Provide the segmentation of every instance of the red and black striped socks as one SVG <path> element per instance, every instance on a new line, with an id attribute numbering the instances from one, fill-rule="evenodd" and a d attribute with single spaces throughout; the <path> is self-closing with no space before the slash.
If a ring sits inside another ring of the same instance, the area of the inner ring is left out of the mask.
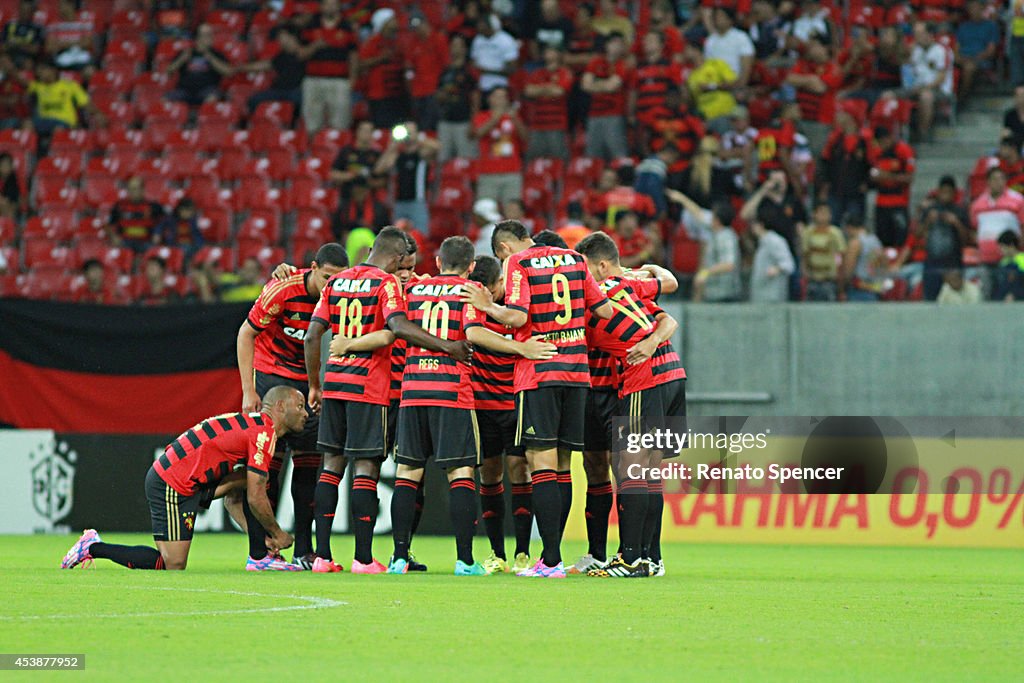
<path id="1" fill-rule="evenodd" d="M 129 546 L 99 542 L 91 545 L 89 549 L 89 555 L 95 559 L 107 559 L 131 569 L 161 570 L 165 568 L 161 554 L 158 550 L 150 546 Z"/>
<path id="2" fill-rule="evenodd" d="M 610 481 L 588 485 L 586 497 L 585 518 L 589 546 L 587 551 L 596 559 L 602 561 L 606 560 L 607 554 L 607 542 L 610 512 L 613 504 L 613 489 Z"/>
<path id="3" fill-rule="evenodd" d="M 642 548 L 642 556 L 656 562 L 661 560 L 660 537 L 662 516 L 664 507 L 663 484 L 661 480 L 647 482 L 648 496 L 648 505 L 644 525 Z"/>
<path id="4" fill-rule="evenodd" d="M 338 503 L 339 494 L 338 489 L 342 475 L 328 470 L 320 470 L 314 493 L 314 511 L 316 543 L 316 552 L 317 556 L 328 560 L 332 559 L 331 546 L 331 533 Z"/>
<path id="5" fill-rule="evenodd" d="M 318 476 L 318 472 L 322 458 L 319 454 L 293 454 L 292 459 L 292 468 L 291 491 L 294 507 L 294 536 L 295 540 L 294 551 L 295 556 L 299 557 L 307 555 L 313 552 L 312 539 L 312 528 L 314 516 L 314 499 Z"/>
<path id="6" fill-rule="evenodd" d="M 533 508 L 543 546 L 542 557 L 545 565 L 552 567 L 561 562 L 560 548 L 562 503 L 560 487 L 555 470 L 545 469 L 532 472 Z"/>
<path id="7" fill-rule="evenodd" d="M 373 562 L 372 550 L 373 532 L 379 507 L 379 502 L 377 494 L 377 478 L 369 475 L 354 475 L 352 483 L 351 508 L 355 541 L 355 560 L 366 565 Z"/>
<path id="8" fill-rule="evenodd" d="M 504 523 L 505 514 L 504 487 L 502 481 L 495 484 L 480 484 L 480 496 L 483 522 L 492 550 L 496 556 L 502 559 L 506 559 L 505 548 Z"/>
<path id="9" fill-rule="evenodd" d="M 459 560 L 469 565 L 474 564 L 472 548 L 477 516 L 476 491 L 476 486 L 473 478 L 458 478 L 449 482 L 449 502 L 450 516 L 456 539 L 457 556 Z"/>
<path id="10" fill-rule="evenodd" d="M 528 556 L 533 523 L 532 490 L 532 483 L 528 482 L 521 484 L 511 484 L 511 503 L 516 544 L 514 555 L 522 553 Z"/>
<path id="11" fill-rule="evenodd" d="M 642 547 L 644 526 L 648 505 L 647 482 L 643 480 L 625 479 L 619 483 L 618 492 L 618 501 L 620 544 L 623 560 L 628 564 L 633 564 L 640 558 Z"/>
<path id="12" fill-rule="evenodd" d="M 417 492 L 421 487 L 419 483 L 413 480 L 405 478 L 396 478 L 391 504 L 391 514 L 393 530 L 394 558 L 409 560 L 409 548 L 413 531 Z"/>
<path id="13" fill-rule="evenodd" d="M 561 506 L 560 513 L 560 534 L 564 533 L 564 530 L 571 510 L 572 500 L 572 477 L 570 471 L 557 471 L 556 477 L 560 493 Z"/>

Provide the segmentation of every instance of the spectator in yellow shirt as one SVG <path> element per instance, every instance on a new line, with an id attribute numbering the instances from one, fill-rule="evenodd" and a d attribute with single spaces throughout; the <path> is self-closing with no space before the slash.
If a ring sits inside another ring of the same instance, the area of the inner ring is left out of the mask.
<path id="1" fill-rule="evenodd" d="M 731 127 L 729 116 L 738 105 L 732 91 L 737 83 L 737 75 L 724 60 L 715 58 L 705 59 L 699 47 L 691 44 L 686 50 L 687 61 L 694 65 L 687 82 L 698 109 L 705 120 L 709 129 L 721 135 Z"/>
<path id="2" fill-rule="evenodd" d="M 94 106 L 85 90 L 75 81 L 60 78 L 56 67 L 49 63 L 41 62 L 36 67 L 37 79 L 27 83 L 28 94 L 34 98 L 35 104 L 33 119 L 34 127 L 39 134 L 47 135 L 59 128 L 78 128 L 80 121 L 80 110 L 84 110 L 99 123 L 104 117 Z"/>

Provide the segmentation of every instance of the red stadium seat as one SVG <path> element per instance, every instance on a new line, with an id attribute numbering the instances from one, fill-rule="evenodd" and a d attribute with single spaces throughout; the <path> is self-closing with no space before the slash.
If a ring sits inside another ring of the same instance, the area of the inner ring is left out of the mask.
<path id="1" fill-rule="evenodd" d="M 163 158 L 168 168 L 169 175 L 176 179 L 182 179 L 201 172 L 205 160 L 198 149 L 183 147 L 170 146 L 164 149 Z"/>
<path id="2" fill-rule="evenodd" d="M 143 135 L 142 131 L 128 128 L 114 127 L 110 127 L 105 133 L 105 138 L 104 145 L 108 147 L 113 146 L 119 146 L 124 148 L 133 149 L 141 151 L 143 143 Z"/>
<path id="3" fill-rule="evenodd" d="M 236 34 L 241 33 L 245 28 L 245 16 L 241 11 L 225 10 L 218 10 L 206 14 L 203 21 L 211 26 L 215 29 L 229 29 Z"/>
<path id="4" fill-rule="evenodd" d="M 14 241 L 17 235 L 17 226 L 15 222 L 12 218 L 0 217 L 0 245 L 5 245 Z"/>
<path id="5" fill-rule="evenodd" d="M 91 237 L 84 237 L 76 238 L 72 247 L 74 255 L 75 261 L 73 265 L 75 269 L 80 269 L 86 261 L 93 260 L 97 260 L 103 262 L 105 255 L 109 247 L 105 240 L 100 239 Z"/>
<path id="6" fill-rule="evenodd" d="M 261 212 L 260 215 L 254 215 L 244 221 L 236 236 L 236 240 L 257 242 L 263 245 L 277 244 L 280 240 L 280 221 L 274 214 L 265 214 Z"/>
<path id="7" fill-rule="evenodd" d="M 316 209 L 326 211 L 332 211 L 337 208 L 338 198 L 336 190 L 323 187 L 319 181 L 304 180 L 296 180 L 290 189 L 290 209 Z"/>
<path id="8" fill-rule="evenodd" d="M 90 81 L 90 95 L 93 95 L 93 88 L 98 86 L 108 88 L 114 88 L 123 93 L 130 91 L 134 84 L 136 76 L 134 69 L 114 68 L 105 68 L 100 70 L 94 75 Z"/>
<path id="9" fill-rule="evenodd" d="M 82 158 L 81 154 L 52 154 L 43 157 L 36 163 L 35 174 L 56 176 L 61 175 L 76 178 L 81 173 L 82 167 Z"/>
<path id="10" fill-rule="evenodd" d="M 172 176 L 170 165 L 166 159 L 159 157 L 146 157 L 139 160 L 134 169 L 136 173 L 148 177 L 160 177 L 165 182 Z"/>
<path id="11" fill-rule="evenodd" d="M 95 144 L 93 132 L 86 129 L 58 129 L 53 134 L 50 146 L 50 155 L 75 154 L 79 155 L 93 151 Z"/>
<path id="12" fill-rule="evenodd" d="M 70 248 L 60 245 L 57 241 L 43 237 L 33 237 L 22 239 L 22 257 L 26 268 L 30 269 L 42 266 L 65 268 L 69 267 L 73 264 L 72 252 Z"/>
<path id="13" fill-rule="evenodd" d="M 290 252 L 288 256 L 288 262 L 298 266 L 306 267 L 313 261 L 318 249 L 328 240 L 323 240 L 303 238 L 296 238 L 292 240 Z"/>
<path id="14" fill-rule="evenodd" d="M 241 242 L 238 251 L 238 263 L 241 264 L 249 258 L 255 258 L 266 271 L 285 261 L 285 251 L 283 248 L 274 246 L 261 246 L 260 244 L 252 242 Z"/>
<path id="15" fill-rule="evenodd" d="M 94 100 L 94 103 L 97 107 L 106 117 L 109 124 L 128 126 L 134 125 L 137 119 L 137 114 L 134 107 L 131 103 L 119 100 L 110 102 L 104 105 Z"/>
<path id="16" fill-rule="evenodd" d="M 137 63 L 144 61 L 147 51 L 145 42 L 140 38 L 138 39 L 127 39 L 113 40 L 108 42 L 104 58 L 104 63 L 111 61 L 126 62 L 131 61 Z"/>
<path id="17" fill-rule="evenodd" d="M 681 273 L 692 273 L 696 272 L 699 265 L 701 248 L 700 243 L 689 239 L 680 234 L 673 240 L 672 261 L 672 268 Z"/>
<path id="18" fill-rule="evenodd" d="M 231 35 L 229 39 L 222 42 L 215 37 L 215 41 L 218 43 L 217 47 L 227 60 L 229 64 L 238 65 L 246 63 L 249 59 L 249 49 L 247 44 L 236 41 L 237 35 Z"/>
<path id="19" fill-rule="evenodd" d="M 462 214 L 470 212 L 472 202 L 472 194 L 468 192 L 461 186 L 449 185 L 443 185 L 438 190 L 435 204 L 438 208 L 445 209 L 451 209 Z"/>
<path id="20" fill-rule="evenodd" d="M 122 28 L 131 29 L 141 33 L 147 26 L 147 18 L 144 12 L 137 10 L 122 10 L 113 13 L 110 19 L 110 28 Z"/>
<path id="21" fill-rule="evenodd" d="M 298 208 L 295 213 L 295 226 L 293 234 L 293 238 L 324 242 L 329 241 L 331 237 L 331 225 L 327 212 L 320 209 L 310 208 Z"/>
<path id="22" fill-rule="evenodd" d="M 232 103 L 228 102 L 213 101 L 203 103 L 200 107 L 198 113 L 198 122 L 201 127 L 215 121 L 224 121 L 229 123 L 233 126 L 237 125 L 241 117 L 241 110 Z"/>
<path id="23" fill-rule="evenodd" d="M 227 242 L 230 238 L 233 219 L 230 210 L 222 207 L 210 207 L 202 210 L 197 220 L 200 231 L 205 241 L 212 244 Z"/>
<path id="24" fill-rule="evenodd" d="M 151 100 L 139 105 L 138 109 L 145 121 L 147 128 L 151 122 L 164 122 L 171 121 L 176 123 L 181 127 L 187 121 L 189 110 L 187 105 L 181 102 L 173 102 L 166 100 Z"/>
<path id="25" fill-rule="evenodd" d="M 441 181 L 443 185 L 449 182 L 456 183 L 463 183 L 467 178 L 471 180 L 475 179 L 474 165 L 474 160 L 465 158 L 453 158 L 444 163 L 441 170 Z"/>
<path id="26" fill-rule="evenodd" d="M 32 270 L 18 278 L 18 284 L 21 296 L 28 299 L 39 300 L 54 300 L 59 293 L 66 292 L 70 287 L 71 275 L 62 267 L 44 267 Z"/>
<path id="27" fill-rule="evenodd" d="M 86 216 L 79 219 L 76 229 L 76 239 L 80 240 L 91 239 L 96 239 L 106 241 L 107 233 L 106 227 L 108 222 L 105 216 L 98 215 Z"/>
<path id="28" fill-rule="evenodd" d="M 250 138 L 250 148 L 259 151 L 284 148 L 300 154 L 305 151 L 304 136 L 293 130 L 281 130 L 273 124 L 265 122 L 256 122 L 249 128 Z"/>
<path id="29" fill-rule="evenodd" d="M 526 214 L 546 216 L 550 215 L 553 209 L 553 201 L 551 193 L 547 186 L 534 183 L 526 185 L 523 189 L 523 195 L 522 197 Z"/>
<path id="30" fill-rule="evenodd" d="M 37 134 L 32 130 L 16 129 L 2 129 L 0 132 L 0 147 L 5 149 L 20 150 L 26 151 L 34 154 L 36 150 L 38 142 Z"/>
<path id="31" fill-rule="evenodd" d="M 574 177 L 582 179 L 584 185 L 591 185 L 597 182 L 603 169 L 603 163 L 598 159 L 586 157 L 577 157 L 572 160 L 569 165 L 567 171 L 567 177 Z"/>
<path id="32" fill-rule="evenodd" d="M 240 110 L 246 110 L 248 101 L 252 95 L 261 90 L 259 86 L 249 82 L 242 83 L 234 83 L 228 86 L 226 90 L 226 95 L 229 102 L 234 106 Z"/>
<path id="33" fill-rule="evenodd" d="M 352 136 L 351 131 L 326 128 L 317 132 L 313 139 L 312 146 L 313 150 L 329 150 L 332 157 L 336 156 L 338 151 L 342 148 L 350 144 L 352 140 Z"/>
<path id="34" fill-rule="evenodd" d="M 218 263 L 223 270 L 233 270 L 236 259 L 234 249 L 226 247 L 216 246 L 205 246 L 197 250 L 192 259 L 192 266 L 194 267 L 198 264 L 214 262 Z"/>
<path id="35" fill-rule="evenodd" d="M 70 205 L 77 199 L 78 191 L 67 183 L 67 178 L 63 176 L 53 176 L 37 175 L 33 181 L 33 191 L 37 208 L 43 205 L 57 204 Z"/>
<path id="36" fill-rule="evenodd" d="M 547 183 L 557 183 L 563 177 L 564 164 L 561 159 L 551 158 L 538 158 L 528 163 L 524 174 L 528 182 L 532 178 L 542 180 Z"/>
<path id="37" fill-rule="evenodd" d="M 274 123 L 279 127 L 290 126 L 294 116 L 294 106 L 291 102 L 274 101 L 259 103 L 252 117 L 252 121 L 266 121 Z"/>
<path id="38" fill-rule="evenodd" d="M 109 208 L 121 197 L 121 192 L 114 178 L 106 175 L 86 174 L 83 178 L 82 189 L 86 203 L 94 207 Z"/>
<path id="39" fill-rule="evenodd" d="M 145 196 L 150 199 L 158 201 L 162 194 L 171 187 L 171 179 L 169 175 L 165 173 L 159 173 L 157 174 L 140 174 L 143 182 Z"/>
<path id="40" fill-rule="evenodd" d="M 182 272 L 184 265 L 184 250 L 178 247 L 166 246 L 154 246 L 144 252 L 142 256 L 142 262 L 154 257 L 162 259 L 165 263 L 168 272 L 177 274 Z"/>
<path id="41" fill-rule="evenodd" d="M 60 242 L 69 241 L 73 238 L 77 221 L 75 211 L 70 209 L 52 210 L 43 215 L 36 216 L 28 219 L 25 224 L 22 238 L 44 238 Z"/>
<path id="42" fill-rule="evenodd" d="M 158 42 L 154 52 L 153 63 L 153 72 L 164 72 L 167 66 L 175 59 L 178 54 L 192 45 L 192 41 L 181 38 L 163 39 Z"/>
<path id="43" fill-rule="evenodd" d="M 118 273 L 131 273 L 135 260 L 135 253 L 130 249 L 118 247 L 109 247 L 104 251 L 101 259 L 104 265 Z"/>
<path id="44" fill-rule="evenodd" d="M 169 74 L 154 68 L 154 70 L 146 72 L 137 77 L 135 84 L 137 88 L 142 87 L 152 92 L 165 93 L 174 89 L 177 82 L 177 75 L 173 73 Z M 185 41 L 186 46 L 189 41 Z"/>

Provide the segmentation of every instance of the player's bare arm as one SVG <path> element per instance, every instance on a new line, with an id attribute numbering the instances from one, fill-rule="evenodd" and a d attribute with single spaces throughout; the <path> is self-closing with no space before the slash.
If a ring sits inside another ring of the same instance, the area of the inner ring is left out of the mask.
<path id="1" fill-rule="evenodd" d="M 392 331 L 386 329 L 377 331 L 358 337 L 346 337 L 339 335 L 333 337 L 329 348 L 332 355 L 342 356 L 346 354 L 373 351 L 382 347 L 391 345 L 397 339 Z"/>
<path id="2" fill-rule="evenodd" d="M 549 360 L 557 354 L 557 346 L 537 338 L 522 342 L 509 339 L 481 326 L 475 326 L 466 329 L 466 337 L 473 345 L 485 347 L 493 351 L 518 355 L 530 360 Z"/>
<path id="3" fill-rule="evenodd" d="M 250 470 L 247 474 L 247 495 L 250 508 L 254 516 L 267 532 L 272 543 L 267 546 L 273 545 L 272 550 L 277 551 L 290 547 L 294 539 L 290 534 L 281 529 L 274 515 L 266 490 L 268 474 Z"/>
<path id="4" fill-rule="evenodd" d="M 654 331 L 644 339 L 629 349 L 626 360 L 631 365 L 641 364 L 651 358 L 660 344 L 670 339 L 675 333 L 678 328 L 678 322 L 668 314 L 662 313 L 656 316 L 657 324 Z"/>
<path id="5" fill-rule="evenodd" d="M 464 288 L 462 301 L 471 305 L 479 311 L 500 323 L 516 329 L 522 326 L 528 321 L 528 313 L 512 309 L 494 302 L 489 290 L 479 285 L 471 284 Z"/>
<path id="6" fill-rule="evenodd" d="M 271 275 L 272 278 L 276 280 L 284 280 L 300 270 L 295 266 L 287 263 L 280 263 L 274 270 Z"/>
<path id="7" fill-rule="evenodd" d="M 656 264 L 644 264 L 634 271 L 635 274 L 645 273 L 659 281 L 662 293 L 667 294 L 674 293 L 678 288 L 678 281 L 674 274 L 667 269 Z"/>
<path id="8" fill-rule="evenodd" d="M 319 412 L 323 391 L 320 375 L 321 359 L 321 343 L 322 337 L 327 328 L 321 321 L 312 320 L 308 329 L 304 341 L 304 354 L 309 386 L 308 399 L 308 406 L 315 412 Z"/>
<path id="9" fill-rule="evenodd" d="M 246 321 L 240 325 L 236 341 L 236 352 L 242 391 L 242 412 L 258 412 L 262 406 L 259 395 L 256 390 L 254 368 L 255 340 L 259 333 Z"/>
<path id="10" fill-rule="evenodd" d="M 452 357 L 459 362 L 468 362 L 472 354 L 471 346 L 465 341 L 453 341 L 443 340 L 429 333 L 413 323 L 402 312 L 389 318 L 387 325 L 397 338 L 406 340 L 409 344 L 429 350 L 444 353 Z"/>

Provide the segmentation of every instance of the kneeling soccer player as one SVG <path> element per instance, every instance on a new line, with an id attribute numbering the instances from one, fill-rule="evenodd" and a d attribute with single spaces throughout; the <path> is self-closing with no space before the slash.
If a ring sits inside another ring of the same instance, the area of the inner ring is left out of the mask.
<path id="1" fill-rule="evenodd" d="M 281 529 L 274 516 L 266 491 L 270 464 L 278 437 L 303 430 L 307 415 L 301 391 L 285 386 L 276 386 L 265 392 L 260 413 L 234 413 L 209 418 L 189 429 L 172 442 L 149 470 L 145 482 L 156 546 L 128 546 L 104 543 L 95 530 L 88 529 L 64 556 L 62 568 L 69 569 L 93 559 L 107 559 L 133 569 L 186 569 L 196 516 L 202 505 L 244 485 L 252 513 L 268 534 L 268 548 L 275 553 L 292 545 L 293 537 Z M 260 560 L 249 559 L 246 570 L 301 571 L 299 567 L 268 555 Z M 234 465 L 245 464 L 245 471 L 232 472 Z"/>

